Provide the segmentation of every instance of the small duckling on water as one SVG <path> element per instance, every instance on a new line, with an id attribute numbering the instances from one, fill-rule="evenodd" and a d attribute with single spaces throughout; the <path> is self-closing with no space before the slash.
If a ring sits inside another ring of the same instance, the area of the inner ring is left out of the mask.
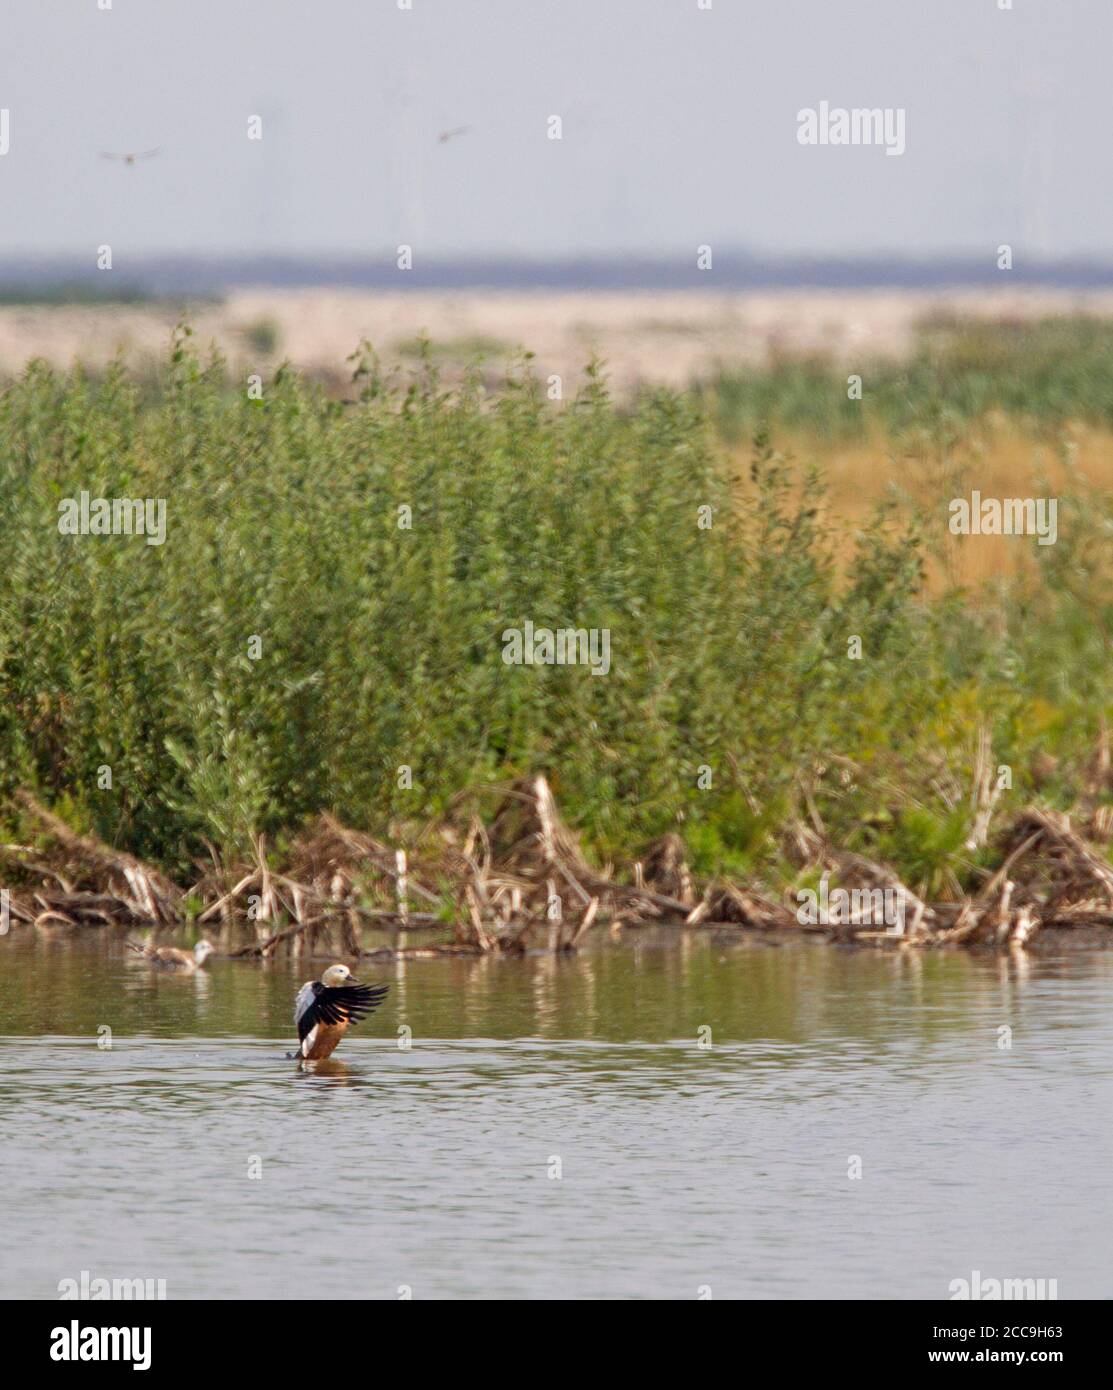
<path id="1" fill-rule="evenodd" d="M 130 948 L 142 955 L 156 968 L 192 973 L 202 966 L 215 949 L 208 940 L 200 940 L 191 952 L 172 947 L 155 947 L 149 944 L 141 945 L 129 940 L 127 943 Z"/>
<path id="2" fill-rule="evenodd" d="M 319 981 L 306 981 L 296 996 L 294 1017 L 299 1036 L 299 1048 L 295 1054 L 287 1054 L 290 1059 L 321 1060 L 331 1055 L 350 1026 L 357 1023 L 381 1003 L 390 987 L 363 985 L 353 977 L 348 966 L 335 963 L 324 971 Z"/>

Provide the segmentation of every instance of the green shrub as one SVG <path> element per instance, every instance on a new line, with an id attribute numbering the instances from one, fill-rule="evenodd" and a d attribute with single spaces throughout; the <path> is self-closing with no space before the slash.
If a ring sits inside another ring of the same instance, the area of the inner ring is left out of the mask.
<path id="1" fill-rule="evenodd" d="M 1073 419 L 1113 427 L 1113 323 L 1097 319 L 1064 318 L 1026 323 L 942 323 L 927 327 L 909 361 L 882 358 L 839 369 L 827 359 L 777 361 L 771 367 L 724 371 L 701 388 L 718 427 L 731 441 L 745 440 L 765 421 L 831 438 L 857 438 L 876 430 L 895 437 L 914 431 L 945 438 L 992 411 L 1001 411 L 1041 429 Z M 847 399 L 847 371 L 864 376 L 862 400 Z"/>
<path id="2" fill-rule="evenodd" d="M 647 392 L 630 411 L 615 408 L 597 371 L 576 403 L 554 409 L 525 369 L 493 399 L 473 380 L 448 393 L 427 359 L 408 381 L 388 385 L 362 360 L 355 403 L 335 402 L 282 368 L 257 402 L 231 387 L 220 362 L 199 363 L 182 333 L 153 395 L 114 369 L 100 382 L 34 365 L 0 397 L 0 517 L 6 548 L 0 579 L 0 793 L 30 785 L 111 842 L 180 870 L 207 840 L 241 853 L 256 831 L 288 831 L 322 808 L 367 827 L 440 813 L 465 789 L 534 770 L 548 772 L 565 813 L 600 856 L 630 856 L 648 837 L 679 827 L 699 868 L 759 869 L 777 862 L 779 832 L 806 790 L 831 835 L 890 852 L 919 881 L 936 878 L 961 842 L 937 798 L 940 769 L 968 778 L 978 721 L 988 723 L 997 760 L 1016 764 L 1016 798 L 1029 794 L 1025 761 L 1038 746 L 1081 764 L 1110 705 L 1110 591 L 1095 578 L 1105 560 L 1078 528 L 1034 578 L 981 604 L 956 594 L 924 599 L 918 531 L 886 511 L 858 538 L 825 535 L 818 522 L 819 477 L 797 470 L 758 435 L 748 477 L 731 476 L 695 396 Z M 594 677 L 586 666 L 506 665 L 503 632 L 524 624 L 610 630 L 610 674 Z M 94 497 L 166 499 L 166 539 L 59 534 L 59 503 L 84 491 Z M 1092 499 L 1078 513 L 1108 539 L 1109 505 Z M 413 788 L 399 786 L 400 766 L 412 767 Z"/>

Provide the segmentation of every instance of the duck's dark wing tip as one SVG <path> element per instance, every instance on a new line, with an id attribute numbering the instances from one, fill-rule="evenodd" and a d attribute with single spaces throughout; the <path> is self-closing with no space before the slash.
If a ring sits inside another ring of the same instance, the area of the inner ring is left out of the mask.
<path id="1" fill-rule="evenodd" d="M 378 1007 L 389 992 L 389 985 L 359 985 L 349 987 L 349 991 L 354 997 L 347 1005 L 351 1022 L 355 1023 Z"/>
<path id="2" fill-rule="evenodd" d="M 389 990 L 388 985 L 347 985 L 325 989 L 316 998 L 316 1011 L 325 1022 L 333 1024 L 344 1021 L 355 1024 L 372 1011 L 382 1002 Z"/>

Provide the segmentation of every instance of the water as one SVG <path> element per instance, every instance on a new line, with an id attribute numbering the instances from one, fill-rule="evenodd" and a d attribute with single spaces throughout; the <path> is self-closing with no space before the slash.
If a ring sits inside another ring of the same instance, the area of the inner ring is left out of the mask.
<path id="1" fill-rule="evenodd" d="M 286 1061 L 293 993 L 308 967 L 214 959 L 203 976 L 160 976 L 102 935 L 80 942 L 45 940 L 19 928 L 0 944 L 0 1296 L 57 1297 L 62 1278 L 164 1278 L 169 1298 L 260 1298 L 535 1297 L 744 1297 L 947 1297 L 952 1279 L 982 1277 L 1057 1279 L 1059 1298 L 1111 1296 L 1109 1168 L 1113 1141 L 1113 953 L 1053 953 L 1019 961 L 954 954 L 890 955 L 804 944 L 772 948 L 691 934 L 642 937 L 638 946 L 604 944 L 575 957 L 364 964 L 361 978 L 389 980 L 392 995 L 316 1076 Z M 399 1025 L 413 1029 L 412 1049 L 398 1047 Z M 100 1028 L 112 1029 L 111 1050 L 97 1047 Z M 1011 1050 L 999 1047 L 1001 1027 L 1013 1029 Z"/>

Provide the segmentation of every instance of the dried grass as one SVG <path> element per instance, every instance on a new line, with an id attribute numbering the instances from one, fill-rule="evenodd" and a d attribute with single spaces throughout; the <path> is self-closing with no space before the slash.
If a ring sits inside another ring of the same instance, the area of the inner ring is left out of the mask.
<path id="1" fill-rule="evenodd" d="M 1026 948 L 1043 928 L 1113 927 L 1113 868 L 1067 816 L 1030 805 L 993 838 L 1003 860 L 976 895 L 926 903 L 887 866 L 828 843 L 821 831 L 797 821 L 785 846 L 797 864 L 836 879 L 840 887 L 895 891 L 910 914 L 902 932 L 879 931 L 867 920 L 812 926 L 801 924 L 793 907 L 756 887 L 718 879 L 696 883 L 676 834 L 656 840 L 624 878 L 593 866 L 561 816 L 546 778 L 538 776 L 503 787 L 489 824 L 473 814 L 428 828 L 411 850 L 401 850 L 322 815 L 275 864 L 261 836 L 255 842 L 253 863 L 222 866 L 216 856 L 190 890 L 180 888 L 155 869 L 71 829 L 27 792 L 20 793 L 20 805 L 42 829 L 41 846 L 0 845 L 13 920 L 46 931 L 102 926 L 147 927 L 155 934 L 193 924 L 220 931 L 228 955 L 267 957 L 281 949 L 296 954 L 364 954 L 363 930 L 370 927 L 391 932 L 394 944 L 380 950 L 394 955 L 515 954 L 529 949 L 576 950 L 593 927 L 608 924 L 612 930 L 653 924 L 815 934 L 865 944 Z M 414 946 L 412 933 L 439 930 L 446 939 Z M 1109 831 L 1109 817 L 1093 812 L 1090 823 Z"/>

